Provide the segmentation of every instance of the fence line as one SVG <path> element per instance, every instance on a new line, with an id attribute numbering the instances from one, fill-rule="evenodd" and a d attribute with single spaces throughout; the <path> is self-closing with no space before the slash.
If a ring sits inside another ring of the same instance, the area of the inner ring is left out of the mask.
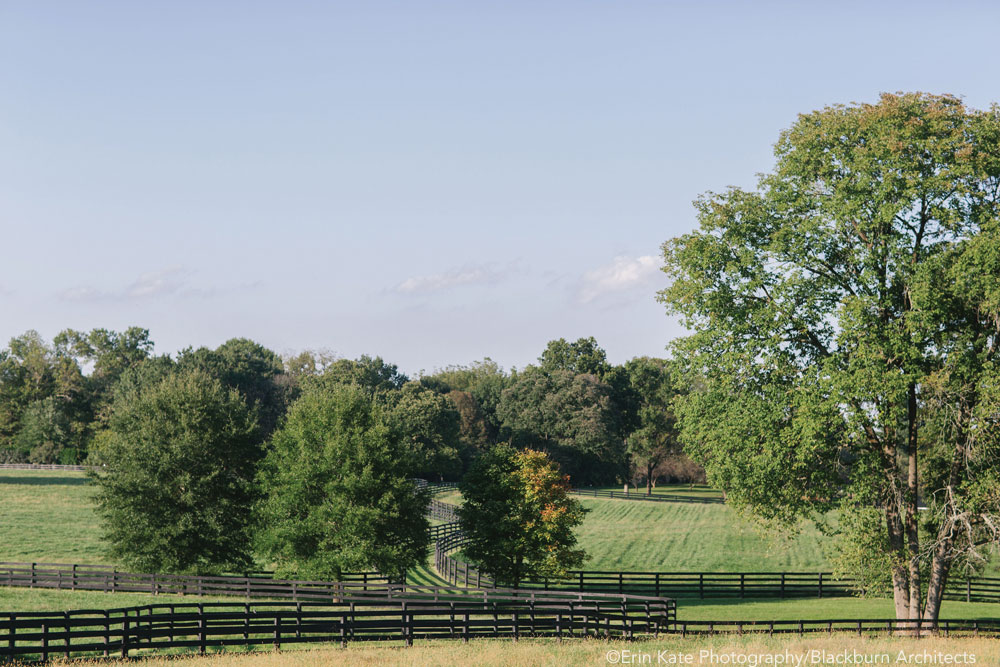
<path id="1" fill-rule="evenodd" d="M 107 592 L 137 592 L 159 595 L 163 594 L 205 596 L 238 596 L 248 598 L 261 598 L 302 600 L 315 599 L 328 600 L 335 597 L 383 590 L 386 585 L 400 585 L 381 574 L 372 572 L 344 573 L 340 581 L 332 582 L 301 580 L 282 580 L 266 577 L 234 576 L 228 575 L 202 576 L 121 572 L 110 566 L 69 565 L 36 563 L 0 563 L 0 585 L 13 587 L 42 588 L 69 590 L 89 590 Z"/>
<path id="2" fill-rule="evenodd" d="M 833 572 L 653 572 L 572 570 L 563 579 L 529 576 L 517 583 L 520 588 L 529 589 L 630 593 L 657 596 L 668 595 L 675 598 L 763 598 L 842 597 L 854 595 L 859 583 L 849 578 L 834 578 Z M 435 567 L 444 579 L 456 586 L 490 587 L 496 584 L 475 566 L 458 559 L 452 554 L 468 543 L 469 539 L 462 530 L 460 523 L 455 522 L 435 535 Z M 1000 602 L 1000 578 L 971 577 L 964 579 L 949 578 L 944 595 L 945 599 L 972 602 Z"/>
<path id="3" fill-rule="evenodd" d="M 67 471 L 84 472 L 96 468 L 96 466 L 73 465 L 51 464 L 27 464 L 5 463 L 0 465 L 0 470 L 38 470 L 61 471 Z"/>
<path id="4" fill-rule="evenodd" d="M 237 604 L 232 603 L 162 604 L 101 611 L 33 612 L 0 614 L 0 656 L 25 658 L 38 655 L 44 662 L 56 655 L 119 655 L 126 659 L 131 651 L 143 649 L 196 648 L 202 654 L 209 647 L 241 645 L 247 647 L 301 643 L 399 640 L 410 646 L 415 639 L 503 637 L 540 636 L 570 637 L 602 634 L 629 639 L 637 635 L 654 635 L 676 621 L 676 607 L 672 600 L 626 596 L 604 596 L 577 594 L 556 596 L 508 590 L 472 595 L 439 589 L 433 594 L 427 588 L 422 596 L 402 598 L 388 596 L 345 599 L 333 603 Z"/>
<path id="5" fill-rule="evenodd" d="M 576 488 L 571 488 L 570 493 L 598 498 L 607 498 L 655 502 L 674 502 L 698 504 L 724 504 L 724 500 L 720 498 L 708 498 L 662 493 L 647 494 L 643 492 L 610 491 Z"/>

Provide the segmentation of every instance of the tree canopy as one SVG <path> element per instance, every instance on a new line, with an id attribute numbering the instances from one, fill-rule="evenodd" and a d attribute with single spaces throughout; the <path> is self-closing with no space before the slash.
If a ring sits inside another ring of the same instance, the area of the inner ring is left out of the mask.
<path id="1" fill-rule="evenodd" d="M 401 435 L 380 405 L 364 388 L 356 385 L 337 385 L 307 392 L 292 405 L 284 425 L 275 433 L 259 477 L 265 497 L 259 509 L 262 524 L 257 545 L 282 575 L 337 581 L 343 572 L 375 569 L 397 579 L 425 559 L 428 545 L 426 509 L 430 497 L 412 482 L 412 461 Z"/>
<path id="2" fill-rule="evenodd" d="M 170 374 L 140 391 L 119 391 L 111 407 L 109 438 L 103 447 L 105 464 L 93 476 L 99 489 L 95 497 L 113 558 L 141 572 L 212 572 L 243 569 L 251 564 L 250 537 L 250 515 L 255 492 L 255 423 L 239 393 L 224 387 L 219 381 L 197 370 Z"/>
<path id="3" fill-rule="evenodd" d="M 674 356 L 687 362 L 688 381 L 699 388 L 677 401 L 683 441 L 735 504 L 764 518 L 788 520 L 838 507 L 846 543 L 844 568 L 869 579 L 879 569 L 891 583 L 898 617 L 937 617 L 945 582 L 953 567 L 981 563 L 984 549 L 997 543 L 1000 509 L 996 412 L 1000 406 L 996 357 L 1000 323 L 1000 108 L 977 112 L 953 97 L 922 94 L 886 95 L 875 104 L 838 105 L 803 115 L 778 139 L 775 170 L 761 177 L 757 189 L 706 194 L 696 204 L 701 228 L 664 244 L 665 269 L 674 282 L 660 297 L 694 334 L 676 343 Z"/>
<path id="4" fill-rule="evenodd" d="M 462 525 L 469 538 L 463 552 L 499 583 L 515 586 L 527 575 L 561 577 L 571 568 L 580 567 L 587 558 L 583 550 L 576 548 L 576 537 L 572 530 L 582 522 L 585 511 L 579 502 L 568 495 L 570 488 L 568 478 L 560 473 L 557 465 L 543 453 L 530 450 L 518 451 L 508 445 L 498 445 L 481 456 L 459 485 L 465 502 L 458 511 Z"/>

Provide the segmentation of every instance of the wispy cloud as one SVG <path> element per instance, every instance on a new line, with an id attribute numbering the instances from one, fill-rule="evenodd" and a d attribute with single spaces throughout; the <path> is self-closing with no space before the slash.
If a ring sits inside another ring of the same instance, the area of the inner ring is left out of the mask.
<path id="1" fill-rule="evenodd" d="M 405 294 L 428 293 L 436 292 L 461 286 L 481 284 L 494 284 L 502 280 L 508 272 L 484 265 L 467 265 L 446 272 L 410 277 L 397 285 L 395 291 Z"/>
<path id="2" fill-rule="evenodd" d="M 191 284 L 191 272 L 181 267 L 173 267 L 143 274 L 135 280 L 119 289 L 102 290 L 89 286 L 79 286 L 65 289 L 58 296 L 65 301 L 89 302 L 96 301 L 135 301 L 150 300 L 162 297 L 173 296 L 184 298 L 207 298 L 223 292 L 228 292 L 256 287 L 259 283 L 246 284 L 225 288 L 199 286 Z"/>
<path id="3" fill-rule="evenodd" d="M 611 262 L 585 273 L 581 280 L 577 295 L 580 302 L 589 303 L 608 295 L 617 294 L 652 285 L 659 274 L 660 260 L 652 254 L 638 257 L 618 256 Z"/>

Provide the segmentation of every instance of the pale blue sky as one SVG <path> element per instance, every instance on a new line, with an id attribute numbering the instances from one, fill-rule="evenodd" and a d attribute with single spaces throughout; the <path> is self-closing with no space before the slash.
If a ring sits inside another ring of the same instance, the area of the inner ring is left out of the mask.
<path id="1" fill-rule="evenodd" d="M 594 335 L 616 363 L 641 354 L 659 355 L 680 329 L 653 299 L 668 278 L 658 271 L 660 243 L 695 226 L 691 201 L 701 192 L 754 183 L 754 174 L 771 168 L 771 145 L 799 113 L 837 102 L 873 101 L 881 91 L 916 90 L 956 93 L 978 108 L 998 100 L 999 6 L 985 2 L 814 3 L 528 2 L 61 2 L 0 0 L 0 340 L 34 327 L 48 338 L 64 328 L 146 326 L 162 353 L 246 335 L 280 352 L 322 347 L 348 357 L 378 353 L 410 373 L 490 356 L 507 367 L 533 362 L 550 338 Z"/>

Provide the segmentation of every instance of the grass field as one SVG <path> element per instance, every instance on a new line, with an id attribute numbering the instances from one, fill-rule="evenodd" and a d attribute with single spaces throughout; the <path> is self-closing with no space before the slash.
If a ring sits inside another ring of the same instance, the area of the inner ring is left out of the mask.
<path id="1" fill-rule="evenodd" d="M 590 511 L 579 533 L 581 545 L 593 556 L 586 569 L 666 571 L 815 570 L 829 567 L 819 533 L 809 528 L 791 542 L 765 540 L 724 505 L 646 502 L 580 498 Z M 91 490 L 83 473 L 27 471 L 0 471 L 0 561 L 105 563 L 97 519 L 90 501 Z M 694 620 L 760 619 L 806 619 L 835 616 L 876 618 L 893 616 L 890 601 L 877 599 L 833 598 L 779 601 L 681 600 L 679 618 Z M 206 598 L 23 589 L 0 587 L 0 609 L 28 610 L 119 607 L 153 602 L 211 600 Z M 1000 618 L 1000 605 L 945 602 L 943 617 Z M 429 561 L 409 574 L 408 582 L 417 585 L 448 585 L 435 571 Z M 456 491 L 437 497 L 446 502 L 461 503 L 461 496 Z"/>
<path id="2" fill-rule="evenodd" d="M 595 570 L 671 571 L 812 571 L 830 569 L 830 563 L 824 548 L 824 539 L 813 526 L 805 526 L 799 535 L 784 540 L 763 538 L 753 526 L 742 520 L 728 506 L 712 504 L 661 503 L 581 497 L 581 504 L 590 511 L 577 531 L 579 543 L 592 556 L 584 568 Z"/>
<path id="3" fill-rule="evenodd" d="M 319 648 L 253 653 L 230 652 L 203 657 L 153 657 L 142 662 L 143 667 L 329 667 L 341 665 L 419 667 L 476 665 L 482 667 L 636 664 L 772 664 L 764 656 L 793 656 L 791 661 L 776 664 L 845 664 L 843 654 L 862 656 L 854 664 L 864 664 L 864 656 L 871 656 L 868 660 L 882 665 L 953 664 L 1000 665 L 1000 641 L 986 638 L 860 638 L 848 635 L 801 637 L 794 636 L 776 637 L 751 636 L 699 637 L 667 637 L 646 641 L 627 642 L 593 639 L 556 641 L 523 639 L 516 643 L 509 640 L 478 640 L 467 644 L 446 640 L 423 643 L 418 640 L 412 647 L 376 645 L 350 645 L 346 648 Z M 67 662 L 67 664 L 124 667 L 135 661 Z M 934 658 L 937 654 L 955 656 L 951 661 L 931 663 L 924 655 Z M 842 658 L 840 662 L 819 662 L 823 656 Z"/>
<path id="4" fill-rule="evenodd" d="M 100 564 L 108 563 L 98 521 L 91 499 L 93 490 L 83 472 L 2 470 L 0 476 L 0 561 L 25 561 Z"/>

